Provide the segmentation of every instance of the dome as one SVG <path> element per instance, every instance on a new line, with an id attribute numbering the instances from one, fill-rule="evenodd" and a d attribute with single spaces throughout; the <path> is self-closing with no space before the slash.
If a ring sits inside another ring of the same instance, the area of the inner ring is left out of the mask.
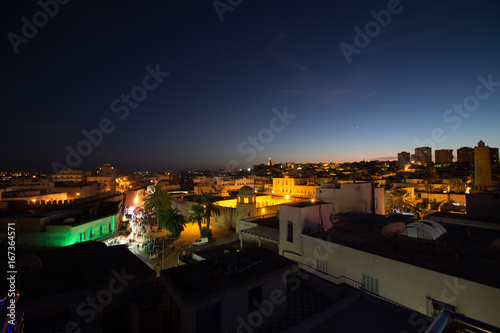
<path id="1" fill-rule="evenodd" d="M 253 195 L 255 193 L 253 188 L 252 188 L 248 186 L 243 186 L 239 191 L 239 195 Z"/>

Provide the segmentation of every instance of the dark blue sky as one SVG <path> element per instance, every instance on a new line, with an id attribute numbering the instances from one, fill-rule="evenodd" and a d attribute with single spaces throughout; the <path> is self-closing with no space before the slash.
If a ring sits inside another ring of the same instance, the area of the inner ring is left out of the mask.
<path id="1" fill-rule="evenodd" d="M 3 69 L 0 136 L 2 150 L 0 170 L 52 171 L 54 164 L 93 171 L 102 163 L 110 163 L 120 170 L 178 170 L 204 168 L 249 167 L 272 158 L 274 162 L 344 162 L 395 157 L 398 151 L 411 151 L 419 145 L 432 145 L 434 149 L 474 146 L 480 138 L 493 147 L 500 147 L 500 2 L 496 1 L 355 1 L 230 1 L 224 0 L 217 2 L 220 7 L 227 6 L 221 21 L 212 1 L 68 1 L 55 11 L 54 0 L 45 1 L 53 17 L 39 13 L 42 8 L 38 2 L 5 0 L 1 5 Z M 103 121 L 106 132 L 101 137 L 94 131 Z M 94 143 L 87 142 L 83 130 L 94 133 Z M 369 42 L 356 34 L 355 27 L 368 34 Z M 146 76 L 158 69 L 163 74 L 155 78 Z M 36 35 L 29 27 L 34 21 L 39 25 Z M 357 50 L 346 57 L 340 45 L 349 50 Z M 139 101 L 121 99 L 133 93 Z M 381 23 L 376 23 L 372 11 L 379 13 Z M 79 154 L 67 160 L 68 149 Z M 452 106 L 466 103 L 461 111 Z"/>

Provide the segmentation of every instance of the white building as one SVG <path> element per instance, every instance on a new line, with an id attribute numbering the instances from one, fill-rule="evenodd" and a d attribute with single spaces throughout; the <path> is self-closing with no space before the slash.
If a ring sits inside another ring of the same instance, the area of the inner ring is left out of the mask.
<path id="1" fill-rule="evenodd" d="M 334 203 L 334 209 L 336 214 L 354 211 L 359 212 L 385 215 L 384 200 L 384 188 L 376 187 L 374 183 L 364 182 L 366 183 L 334 183 L 322 184 L 321 187 L 316 189 L 316 199 L 322 201 Z"/>
<path id="2" fill-rule="evenodd" d="M 442 309 L 448 309 L 496 326 L 500 326 L 500 261 L 496 252 L 485 245 L 500 237 L 500 231 L 473 229 L 467 238 L 466 226 L 443 224 L 447 231 L 445 239 L 433 241 L 400 236 L 383 237 L 380 232 L 381 228 L 391 222 L 395 218 L 366 214 L 347 214 L 341 217 L 339 222 L 331 223 L 332 203 L 294 203 L 281 205 L 279 214 L 280 232 L 279 250 L 280 254 L 299 263 L 299 267 L 337 284 L 351 282 L 359 283 L 364 290 L 412 309 L 419 313 L 434 316 Z M 316 233 L 323 226 L 328 231 Z"/>

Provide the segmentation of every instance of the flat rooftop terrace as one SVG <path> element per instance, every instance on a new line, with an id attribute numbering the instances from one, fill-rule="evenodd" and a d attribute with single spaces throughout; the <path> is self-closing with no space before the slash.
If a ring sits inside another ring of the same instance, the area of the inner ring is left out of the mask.
<path id="1" fill-rule="evenodd" d="M 247 218 L 241 221 L 255 223 L 259 225 L 260 226 L 267 227 L 275 229 L 279 229 L 279 219 L 277 215 L 275 214 L 269 214 L 271 215 L 258 216 Z"/>
<path id="2" fill-rule="evenodd" d="M 310 200 L 304 200 L 306 201 L 302 201 L 290 203 L 286 203 L 285 205 L 295 207 L 302 208 L 304 207 L 315 206 L 323 204 L 328 204 L 327 202 L 315 200 L 314 201 Z"/>
<path id="3" fill-rule="evenodd" d="M 284 268 L 289 267 L 295 264 L 293 261 L 260 248 L 254 248 L 243 252 L 231 253 L 218 258 L 213 258 L 187 265 L 180 266 L 161 271 L 161 278 L 170 284 L 183 299 L 187 302 L 219 292 L 235 286 L 241 285 L 260 277 L 267 275 L 274 271 L 278 271 Z M 231 272 L 231 267 L 235 268 L 233 264 L 240 265 L 243 267 L 253 265 L 239 274 Z"/>
<path id="4" fill-rule="evenodd" d="M 388 223 L 399 222 L 409 223 L 415 220 L 401 215 L 382 216 L 357 213 L 351 213 L 335 216 L 340 218 L 339 222 L 335 223 L 329 230 L 312 236 L 359 250 L 424 268 L 498 288 L 500 288 L 500 251 L 490 249 L 489 245 L 495 240 L 500 238 L 500 231 L 446 223 L 439 223 L 448 231 L 439 240 L 432 241 L 401 236 L 393 237 L 383 237 L 379 231 Z"/>

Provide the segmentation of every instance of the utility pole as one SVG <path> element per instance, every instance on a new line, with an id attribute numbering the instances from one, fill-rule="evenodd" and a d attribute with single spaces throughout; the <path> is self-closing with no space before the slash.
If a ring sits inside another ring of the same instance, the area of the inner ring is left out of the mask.
<path id="1" fill-rule="evenodd" d="M 164 245 L 165 237 L 163 237 L 163 239 L 162 244 L 163 242 L 162 249 L 161 264 L 161 270 L 163 270 L 164 254 Z"/>

